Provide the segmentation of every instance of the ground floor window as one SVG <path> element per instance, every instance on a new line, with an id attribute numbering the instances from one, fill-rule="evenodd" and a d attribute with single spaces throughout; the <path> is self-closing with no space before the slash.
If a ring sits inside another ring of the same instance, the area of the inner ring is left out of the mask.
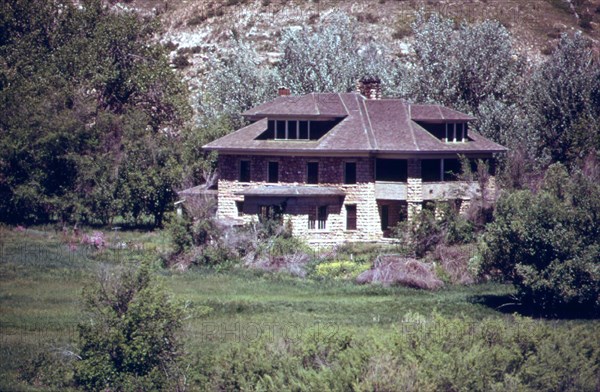
<path id="1" fill-rule="evenodd" d="M 346 205 L 346 230 L 356 230 L 357 228 L 357 206 L 354 204 L 350 205 Z"/>
<path id="2" fill-rule="evenodd" d="M 316 208 L 314 213 L 309 215 L 309 229 L 314 230 L 326 230 L 327 214 L 327 206 L 320 206 Z"/>
<path id="3" fill-rule="evenodd" d="M 276 221 L 283 222 L 283 208 L 279 205 L 260 205 L 258 214 L 259 218 L 259 221 L 263 223 L 267 221 Z"/>
<path id="4" fill-rule="evenodd" d="M 392 237 L 399 222 L 407 220 L 408 212 L 408 205 L 406 201 L 378 200 L 381 225 L 381 229 L 383 232 L 384 237 Z"/>

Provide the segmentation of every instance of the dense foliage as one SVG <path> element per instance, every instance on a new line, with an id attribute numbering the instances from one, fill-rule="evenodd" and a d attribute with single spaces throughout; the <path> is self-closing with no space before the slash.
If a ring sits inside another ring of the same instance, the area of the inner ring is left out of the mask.
<path id="1" fill-rule="evenodd" d="M 273 334 L 267 334 L 226 346 L 201 362 L 210 365 L 197 370 L 205 388 L 213 390 L 252 390 L 275 391 L 287 390 L 308 391 L 320 390 L 335 391 L 499 391 L 512 390 L 535 391 L 594 391 L 599 385 L 598 374 L 600 363 L 600 355 L 595 334 L 576 327 L 571 333 L 528 319 L 519 318 L 509 321 L 487 319 L 482 322 L 475 322 L 467 318 L 446 318 L 435 314 L 429 318 L 413 313 L 407 313 L 394 331 L 390 334 L 375 330 L 370 334 L 356 334 L 344 328 L 315 327 L 306 329 L 297 329 L 291 324 L 283 337 Z"/>
<path id="2" fill-rule="evenodd" d="M 80 359 L 75 362 L 74 382 L 85 390 L 97 391 L 162 390 L 175 386 L 178 378 L 178 360 L 182 354 L 177 335 L 182 324 L 182 311 L 156 283 L 147 267 L 143 267 L 136 271 L 128 270 L 116 276 L 100 276 L 100 281 L 91 289 L 85 292 L 85 306 L 90 315 L 90 320 L 79 324 L 79 331 L 81 343 Z"/>
<path id="3" fill-rule="evenodd" d="M 120 214 L 127 222 L 136 223 L 145 215 L 153 218 L 155 224 L 160 224 L 165 210 L 172 200 L 180 166 L 173 142 L 187 115 L 185 89 L 171 70 L 162 48 L 152 42 L 156 27 L 154 23 L 129 12 L 114 12 L 97 0 L 84 0 L 77 6 L 70 1 L 12 0 L 2 2 L 0 22 L 0 129 L 0 216 L 8 222 L 42 222 L 54 219 L 69 222 L 107 223 Z"/>
<path id="4" fill-rule="evenodd" d="M 571 163 L 580 163 L 582 159 L 589 155 L 596 155 L 600 149 L 600 68 L 591 48 L 592 42 L 585 38 L 580 33 L 572 36 L 563 35 L 556 51 L 533 73 L 528 103 L 530 107 L 530 118 L 539 141 L 537 154 L 545 161 Z"/>
<path id="5" fill-rule="evenodd" d="M 518 191 L 501 198 L 495 212 L 495 221 L 488 226 L 482 241 L 482 256 L 481 273 L 494 275 L 513 282 L 518 288 L 521 301 L 549 314 L 571 312 L 575 314 L 600 312 L 600 187 L 597 182 L 578 172 L 570 176 L 563 166 L 558 164 L 550 167 L 547 173 L 541 191 L 534 193 L 528 190 Z"/>
<path id="6" fill-rule="evenodd" d="M 279 45 L 283 56 L 279 64 L 278 69 L 282 82 L 296 94 L 306 94 L 314 92 L 343 92 L 355 90 L 356 81 L 365 76 L 376 76 L 383 80 L 383 89 L 394 89 L 395 82 L 393 76 L 395 70 L 386 49 L 371 42 L 366 44 L 358 39 L 356 33 L 357 26 L 356 21 L 341 13 L 334 13 L 320 21 L 316 28 L 289 29 L 283 32 Z"/>

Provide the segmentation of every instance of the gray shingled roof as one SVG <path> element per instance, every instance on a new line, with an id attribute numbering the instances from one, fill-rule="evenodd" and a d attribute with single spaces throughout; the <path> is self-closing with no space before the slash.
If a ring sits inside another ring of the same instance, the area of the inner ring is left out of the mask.
<path id="1" fill-rule="evenodd" d="M 359 153 L 486 153 L 505 152 L 506 148 L 485 138 L 469 129 L 469 141 L 462 143 L 444 143 L 423 128 L 415 122 L 469 121 L 475 118 L 439 105 L 417 105 L 398 99 L 369 100 L 357 93 L 330 93 L 318 94 L 314 93 L 301 96 L 283 96 L 242 113 L 256 122 L 203 146 L 208 150 L 236 152 L 311 153 L 325 152 L 342 154 Z M 269 118 L 338 118 L 342 119 L 339 123 L 319 140 L 304 141 L 296 140 L 256 140 L 267 128 L 267 119 Z"/>
<path id="2" fill-rule="evenodd" d="M 476 118 L 440 105 L 420 104 L 410 104 L 411 115 L 411 119 L 415 121 L 429 121 L 433 120 L 448 121 L 466 121 L 475 120 Z"/>

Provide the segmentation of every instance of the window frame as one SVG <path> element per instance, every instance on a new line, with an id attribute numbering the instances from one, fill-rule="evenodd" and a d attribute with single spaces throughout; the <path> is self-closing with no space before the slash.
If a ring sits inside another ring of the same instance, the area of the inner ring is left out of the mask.
<path id="1" fill-rule="evenodd" d="M 327 224 L 328 216 L 327 205 L 319 205 L 321 206 L 316 206 L 311 214 L 309 214 L 308 221 L 308 229 L 312 231 L 323 231 L 327 230 Z"/>
<path id="2" fill-rule="evenodd" d="M 266 182 L 269 183 L 278 183 L 279 181 L 279 161 L 268 161 L 267 164 L 267 175 Z M 271 178 L 272 172 L 272 164 L 276 165 L 275 179 L 273 180 L 272 176 Z"/>
<path id="3" fill-rule="evenodd" d="M 320 166 L 318 161 L 310 161 L 306 162 L 306 184 L 319 184 L 320 177 L 319 175 L 320 170 L 319 166 Z M 312 165 L 316 165 L 316 170 L 314 183 L 312 180 L 311 182 L 310 167 Z"/>
<path id="4" fill-rule="evenodd" d="M 247 159 L 241 159 L 239 160 L 238 181 L 246 183 L 251 182 L 252 176 L 251 164 L 251 160 Z M 244 170 L 245 163 L 247 166 L 246 170 Z"/>
<path id="5" fill-rule="evenodd" d="M 343 177 L 344 184 L 351 185 L 353 185 L 357 183 L 357 162 L 355 161 L 345 161 L 344 164 L 344 173 L 343 171 L 344 179 Z M 349 180 L 348 175 L 348 169 L 349 165 L 353 165 L 354 166 L 353 173 L 351 180 Z"/>
<path id="6" fill-rule="evenodd" d="M 242 218 L 243 214 L 244 201 L 236 200 L 235 203 L 237 211 L 237 216 Z"/>
<path id="7" fill-rule="evenodd" d="M 346 230 L 349 231 L 356 231 L 357 229 L 357 204 L 347 204 L 345 205 L 346 215 Z M 352 211 L 352 214 L 349 213 Z"/>

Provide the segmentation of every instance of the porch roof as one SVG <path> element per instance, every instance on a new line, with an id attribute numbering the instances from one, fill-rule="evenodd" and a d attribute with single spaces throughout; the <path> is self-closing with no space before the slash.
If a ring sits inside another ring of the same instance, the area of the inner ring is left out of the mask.
<path id="1" fill-rule="evenodd" d="M 337 197 L 346 195 L 344 191 L 335 187 L 316 186 L 296 185 L 262 185 L 242 190 L 244 191 L 235 192 L 236 195 L 250 196 L 255 197 L 265 196 L 274 197 L 308 197 L 331 196 L 335 196 Z"/>

